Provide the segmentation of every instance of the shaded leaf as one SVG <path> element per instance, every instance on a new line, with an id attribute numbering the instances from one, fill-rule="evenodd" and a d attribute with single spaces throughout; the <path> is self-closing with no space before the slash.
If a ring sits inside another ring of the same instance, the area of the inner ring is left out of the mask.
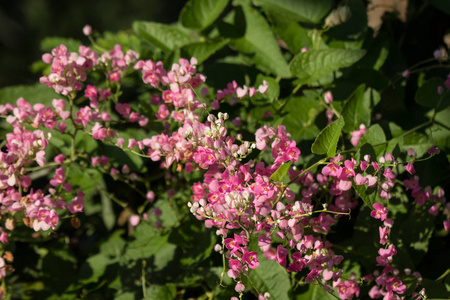
<path id="1" fill-rule="evenodd" d="M 160 285 L 151 285 L 146 291 L 147 294 L 145 298 L 142 299 L 146 300 L 169 300 L 176 299 L 177 289 L 176 290 L 176 285 L 171 283 L 162 286 Z"/>
<path id="2" fill-rule="evenodd" d="M 228 0 L 189 0 L 183 8 L 180 13 L 179 19 L 180 19 L 182 25 L 188 28 L 199 29 L 203 29 L 207 27 L 213 23 L 219 16 L 228 4 Z"/>
<path id="3" fill-rule="evenodd" d="M 115 214 L 114 212 L 111 198 L 105 190 L 101 190 L 100 192 L 102 208 L 102 218 L 106 228 L 110 230 L 114 227 L 116 219 Z"/>
<path id="4" fill-rule="evenodd" d="M 249 6 L 241 6 L 245 17 L 246 27 L 245 35 L 241 38 L 235 40 L 232 44 L 235 49 L 246 54 L 254 55 L 253 58 L 256 64 L 264 69 L 269 71 L 283 78 L 289 78 L 291 75 L 289 68 L 284 58 L 269 26 L 263 16 L 262 16 L 255 10 Z"/>
<path id="5" fill-rule="evenodd" d="M 434 108 L 438 108 L 438 110 L 444 109 L 450 105 L 450 91 L 444 87 L 444 79 L 437 77 L 433 77 L 425 82 L 417 91 L 415 95 L 415 102 L 425 107 Z M 440 96 L 438 93 L 438 87 L 442 87 L 444 91 Z"/>
<path id="6" fill-rule="evenodd" d="M 368 186 L 364 185 L 356 185 L 353 181 L 353 187 L 358 194 L 366 205 L 371 209 L 373 209 L 373 204 L 377 202 L 376 200 L 377 198 L 377 191 L 376 187 L 370 188 Z"/>
<path id="7" fill-rule="evenodd" d="M 308 30 L 303 27 L 297 22 L 283 17 L 276 14 L 271 14 L 270 17 L 272 23 L 273 29 L 277 36 L 281 38 L 286 44 L 289 49 L 292 53 L 297 54 L 305 47 L 312 48 L 312 41 Z"/>

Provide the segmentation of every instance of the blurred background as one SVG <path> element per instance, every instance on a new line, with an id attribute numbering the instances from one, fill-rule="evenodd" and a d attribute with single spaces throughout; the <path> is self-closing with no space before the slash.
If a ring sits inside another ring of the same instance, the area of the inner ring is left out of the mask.
<path id="1" fill-rule="evenodd" d="M 40 76 L 31 72 L 30 65 L 41 58 L 43 52 L 40 46 L 40 41 L 46 37 L 63 37 L 81 40 L 84 44 L 89 44 L 88 39 L 82 33 L 83 25 L 90 24 L 95 32 L 130 30 L 134 20 L 141 20 L 171 23 L 176 21 L 181 9 L 188 0 L 129 0 L 125 1 L 95 0 L 62 1 L 58 0 L 15 0 L 13 1 L 0 1 L 0 87 L 21 84 L 33 84 L 37 82 Z"/>

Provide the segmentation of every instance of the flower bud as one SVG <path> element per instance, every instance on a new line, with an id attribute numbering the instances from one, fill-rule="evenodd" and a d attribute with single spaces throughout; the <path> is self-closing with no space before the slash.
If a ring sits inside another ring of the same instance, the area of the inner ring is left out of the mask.
<path id="1" fill-rule="evenodd" d="M 89 25 L 85 25 L 83 28 L 83 34 L 87 36 L 90 36 L 92 33 L 92 27 Z"/>

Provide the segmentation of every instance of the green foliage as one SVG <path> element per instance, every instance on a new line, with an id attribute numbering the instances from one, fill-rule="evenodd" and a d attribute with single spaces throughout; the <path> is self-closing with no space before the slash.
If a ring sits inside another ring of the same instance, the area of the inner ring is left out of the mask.
<path id="1" fill-rule="evenodd" d="M 270 178 L 274 181 L 277 182 L 281 182 L 286 175 L 287 175 L 288 171 L 291 166 L 292 162 L 290 160 L 282 165 L 272 174 Z"/>
<path id="2" fill-rule="evenodd" d="M 329 157 L 334 157 L 336 150 L 341 131 L 345 124 L 344 118 L 340 117 L 334 122 L 322 130 L 319 134 L 314 142 L 311 147 L 311 151 L 316 154 L 325 154 Z"/>
<path id="3" fill-rule="evenodd" d="M 219 16 L 228 4 L 228 0 L 190 0 L 184 7 L 180 14 L 180 20 L 183 26 L 189 28 L 199 29 L 203 29 L 211 25 Z"/>
<path id="4" fill-rule="evenodd" d="M 332 0 L 320 0 L 316 1 L 298 0 L 299 1 L 291 0 L 257 0 L 258 4 L 271 11 L 278 13 L 283 16 L 297 21 L 312 23 L 319 23 L 326 15 L 331 9 L 333 4 Z"/>
<path id="5" fill-rule="evenodd" d="M 137 21 L 133 23 L 133 28 L 136 33 L 145 41 L 155 46 L 160 48 L 164 51 L 168 52 L 175 49 L 186 45 L 194 41 L 193 40 L 190 35 L 183 30 L 174 26 L 171 26 L 158 23 Z"/>
<path id="6" fill-rule="evenodd" d="M 317 49 L 307 51 L 296 55 L 290 63 L 290 69 L 293 75 L 299 78 L 301 83 L 305 84 L 314 82 L 320 80 L 325 76 L 342 68 L 348 67 L 352 65 L 362 58 L 367 51 L 360 49 L 356 50 L 348 49 L 331 49 Z"/>
<path id="7" fill-rule="evenodd" d="M 365 85 L 360 85 L 354 92 L 346 102 L 343 109 L 342 114 L 344 118 L 345 122 L 345 126 L 343 128 L 343 132 L 349 133 L 355 130 L 359 129 L 359 125 L 363 124 L 369 127 L 371 119 L 371 107 L 375 101 L 372 100 L 373 94 L 378 92 L 371 89 L 365 90 Z"/>
<path id="8" fill-rule="evenodd" d="M 246 5 L 243 6 L 236 9 L 241 9 L 245 20 L 245 34 L 240 38 L 234 40 L 231 45 L 233 49 L 248 55 L 252 55 L 252 59 L 260 68 L 283 78 L 289 78 L 291 75 L 287 64 L 279 48 L 271 30 L 265 19 L 254 9 Z"/>
<path id="9" fill-rule="evenodd" d="M 260 263 L 257 269 L 249 271 L 249 276 L 256 288 L 261 291 L 266 291 L 270 293 L 271 297 L 278 299 L 289 299 L 288 294 L 290 287 L 289 276 L 285 269 L 275 262 L 266 258 L 262 255 L 258 255 L 258 260 Z"/>
<path id="10" fill-rule="evenodd" d="M 296 224 L 303 224 L 303 236 L 309 235 L 332 242 L 331 250 L 346 258 L 332 270 L 343 269 L 343 278 L 361 277 L 381 269 L 377 262 L 382 222 L 369 216 L 374 204 L 379 202 L 389 209 L 388 217 L 395 221 L 388 237 L 398 252 L 390 263 L 401 272 L 400 278 L 407 287 L 406 297 L 417 291 L 416 284 L 427 289 L 428 299 L 449 298 L 448 254 L 448 234 L 442 228 L 444 205 L 435 198 L 420 207 L 402 181 L 412 177 L 405 170 L 406 163 L 414 162 L 421 186 L 429 183 L 448 191 L 450 153 L 450 91 L 446 86 L 448 63 L 443 59 L 428 59 L 424 65 L 410 52 L 413 47 L 420 57 L 430 57 L 432 52 L 419 35 L 429 31 L 414 26 L 419 19 L 450 12 L 446 1 L 411 1 L 407 23 L 400 25 L 389 16 L 376 34 L 368 26 L 367 1 L 297 0 L 189 0 L 179 14 L 179 21 L 170 25 L 149 21 L 134 21 L 131 30 L 94 35 L 95 43 L 89 47 L 101 53 L 119 44 L 126 50 L 138 50 L 141 59 L 161 60 L 168 69 L 181 58 L 197 58 L 197 70 L 209 79 L 191 92 L 208 108 L 197 116 L 203 123 L 209 114 L 228 113 L 231 121 L 225 121 L 227 134 L 239 145 L 240 140 L 255 142 L 255 130 L 264 126 L 285 126 L 302 154 L 297 162 L 288 161 L 264 175 L 265 182 L 252 183 L 257 190 L 260 183 L 285 189 L 289 175 L 309 169 L 314 181 L 325 165 L 338 154 L 342 155 L 341 167 L 348 160 L 363 161 L 368 154 L 372 163 L 391 153 L 397 161 L 381 163 L 379 171 L 370 165 L 364 170 L 357 164 L 353 170 L 361 175 L 372 174 L 380 180 L 374 187 L 356 184 L 352 177 L 349 190 L 338 195 L 329 193 L 342 179 L 307 185 L 309 173 L 288 187 L 298 201 L 307 198 L 313 209 L 309 221 L 295 216 Z M 73 120 L 77 115 L 72 113 L 91 104 L 83 90 L 64 96 L 43 85 L 19 85 L 0 89 L 0 104 L 13 104 L 22 97 L 33 105 L 39 103 L 52 107 L 52 99 L 63 99 L 71 111 L 66 132 L 41 126 L 46 136 L 51 133 L 46 154 L 48 165 L 42 168 L 30 158 L 32 165 L 26 170 L 37 184 L 33 189 L 55 190 L 52 200 L 74 201 L 75 194 L 62 187 L 49 185 L 56 168 L 65 167 L 65 180 L 75 192 L 79 189 L 85 194 L 83 213 L 61 213 L 59 227 L 34 233 L 24 223 L 23 212 L 11 213 L 18 223 L 8 245 L 0 249 L 13 252 L 15 272 L 4 279 L 12 299 L 227 299 L 238 295 L 233 288 L 239 280 L 246 284 L 242 299 L 252 299 L 260 293 L 270 292 L 270 299 L 335 299 L 336 294 L 325 292 L 320 281 L 305 285 L 305 278 L 310 271 L 289 272 L 277 262 L 264 256 L 257 245 L 257 235 L 271 232 L 269 226 L 258 231 L 243 231 L 249 238 L 251 251 L 258 251 L 259 266 L 236 280 L 228 277 L 227 249 L 222 240 L 240 232 L 246 224 L 277 224 L 291 217 L 284 212 L 276 219 L 277 203 L 292 208 L 295 204 L 283 198 L 273 202 L 271 214 L 259 219 L 246 216 L 258 204 L 251 194 L 243 212 L 237 215 L 233 226 L 225 226 L 228 236 L 216 235 L 226 209 L 217 205 L 221 212 L 209 216 L 211 223 L 197 220 L 192 214 L 192 204 L 210 201 L 208 192 L 194 200 L 192 185 L 208 178 L 219 179 L 218 175 L 199 167 L 187 175 L 185 163 L 193 153 L 183 152 L 184 158 L 165 168 L 147 152 L 135 147 L 131 150 L 126 146 L 129 140 L 143 141 L 161 133 L 174 136 L 179 123 L 156 118 L 160 106 L 148 100 L 155 95 L 161 96 L 162 88 L 142 84 L 141 75 L 130 67 L 120 82 L 104 79 L 112 70 L 100 64 L 82 86 L 94 84 L 113 93 L 108 99 L 99 101 L 98 112 L 108 111 L 113 118 L 103 124 L 113 129 L 126 143 L 119 148 L 114 137 L 102 141 L 93 139 L 92 124 L 98 121 L 95 114 L 87 127 Z M 218 112 L 209 106 L 216 98 L 218 90 L 225 91 L 234 79 L 239 87 L 257 88 L 267 82 L 268 91 L 237 99 L 235 94 L 220 99 Z M 292 254 L 301 246 L 290 247 L 293 242 L 290 223 L 284 233 L 272 233 L 271 251 L 279 245 L 288 248 L 287 265 L 293 262 Z M 252 147 L 252 152 L 239 158 L 252 164 L 250 176 L 259 162 L 269 167 L 280 150 L 263 152 Z M 61 43 L 75 53 L 82 42 L 73 38 L 50 37 L 41 42 L 41 50 L 48 53 Z M 148 117 L 148 125 L 139 127 L 114 111 L 115 103 L 127 103 L 138 115 Z M 351 18 L 333 27 L 325 26 L 326 15 L 346 4 L 351 9 Z M 397 175 L 391 199 L 381 199 L 380 193 L 386 167 Z M 341 214 L 326 236 L 314 226 L 324 216 L 333 216 Z M 358 145 L 353 148 L 348 139 L 363 123 L 367 128 Z M 35 72 L 50 73 L 50 66 L 38 61 L 32 66 Z M 369 280 L 360 284 L 362 299 L 375 282 Z M 423 282 L 411 275 L 403 274 L 405 268 L 421 271 Z M 0 133 L 4 141 L 12 126 L 2 121 Z M 427 150 L 437 145 L 442 153 L 429 158 Z M 62 166 L 52 161 L 58 153 L 66 155 Z M 103 156 L 110 160 L 95 166 L 91 158 Z M 439 205 L 439 216 L 429 215 L 431 205 Z M 333 102 L 324 102 L 324 93 L 333 92 Z M 409 78 L 399 75 L 408 68 L 406 60 L 411 66 Z M 415 157 L 405 154 L 411 147 L 416 153 Z M 164 104 L 172 110 L 175 106 L 167 99 Z M 24 130 L 34 130 L 34 124 L 26 124 Z M 226 165 L 231 178 L 236 170 Z M 267 145 L 281 141 L 277 135 Z M 140 217 L 138 225 L 132 223 L 132 217 Z M 149 190 L 155 194 L 154 199 L 147 199 Z M 416 32 L 413 38 L 401 32 Z M 227 183 L 219 180 L 220 190 Z M 6 226 L 3 217 L 0 232 Z M 227 160 L 235 154 L 226 153 Z"/>

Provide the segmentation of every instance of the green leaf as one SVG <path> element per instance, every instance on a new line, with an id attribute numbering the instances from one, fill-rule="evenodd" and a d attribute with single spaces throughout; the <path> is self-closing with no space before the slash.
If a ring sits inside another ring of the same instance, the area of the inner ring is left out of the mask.
<path id="1" fill-rule="evenodd" d="M 7 87 L 0 89 L 0 103 L 11 103 L 15 104 L 19 98 L 24 98 L 28 102 L 32 104 L 38 103 L 42 103 L 47 106 L 51 106 L 51 103 L 54 98 L 58 99 L 62 97 L 53 90 L 42 84 L 37 84 L 35 85 L 20 85 Z"/>
<path id="2" fill-rule="evenodd" d="M 93 256 L 89 257 L 85 263 L 80 270 L 80 283 L 85 284 L 94 282 L 98 282 L 98 280 L 105 272 L 107 266 L 111 263 L 110 259 L 101 253 L 100 253 Z"/>
<path id="3" fill-rule="evenodd" d="M 168 200 L 162 199 L 163 200 L 159 200 L 155 203 L 155 207 L 156 207 L 160 209 L 162 213 L 160 219 L 164 228 L 168 228 L 176 226 L 179 224 L 177 211 L 175 209 L 173 205 Z"/>
<path id="4" fill-rule="evenodd" d="M 262 16 L 255 10 L 249 6 L 242 6 L 242 12 L 244 13 L 246 26 L 245 35 L 232 43 L 233 48 L 246 54 L 254 55 L 253 60 L 256 64 L 256 66 L 275 74 L 283 78 L 289 78 L 291 75 L 289 68 L 282 54 L 275 38 L 269 26 L 263 16 Z"/>
<path id="5" fill-rule="evenodd" d="M 79 50 L 79 46 L 83 44 L 78 40 L 72 39 L 73 38 L 57 37 L 46 37 L 41 41 L 40 45 L 40 49 L 45 52 L 49 52 L 53 49 L 62 44 L 64 44 L 69 52 L 78 52 Z"/>
<path id="6" fill-rule="evenodd" d="M 345 126 L 343 128 L 343 132 L 349 133 L 359 128 L 360 124 L 364 124 L 367 128 L 370 124 L 370 98 L 365 96 L 365 85 L 361 84 L 354 92 L 346 102 L 343 109 L 342 114 L 344 118 L 345 122 Z"/>
<path id="7" fill-rule="evenodd" d="M 332 8 L 333 4 L 333 0 L 317 0 L 313 1 L 307 0 L 257 0 L 256 2 L 260 5 L 269 10 L 280 14 L 284 17 L 290 18 L 297 21 L 311 23 L 319 23 L 328 13 Z"/>
<path id="8" fill-rule="evenodd" d="M 258 74 L 254 85 L 257 89 L 259 85 L 262 85 L 264 80 L 268 83 L 268 88 L 264 96 L 269 98 L 269 99 L 273 101 L 273 100 L 278 99 L 280 92 L 280 87 L 278 83 L 274 78 L 262 75 L 263 74 Z"/>
<path id="9" fill-rule="evenodd" d="M 118 257 L 120 256 L 126 244 L 126 241 L 120 237 L 124 234 L 124 230 L 116 230 L 108 239 L 108 240 L 100 245 L 100 251 L 104 256 Z"/>
<path id="10" fill-rule="evenodd" d="M 446 290 L 443 284 L 440 283 L 434 280 L 429 279 L 424 277 L 421 283 L 421 287 L 425 288 L 427 295 L 427 300 L 449 299 L 450 295 Z"/>
<path id="11" fill-rule="evenodd" d="M 213 23 L 219 16 L 228 4 L 228 0 L 190 0 L 186 4 L 181 11 L 179 18 L 183 26 L 188 28 L 199 29 L 203 29 L 207 27 Z"/>
<path id="12" fill-rule="evenodd" d="M 289 49 L 293 54 L 299 54 L 304 47 L 312 48 L 312 41 L 310 36 L 310 31 L 301 26 L 298 22 L 285 18 L 277 14 L 271 14 L 270 17 L 272 24 L 273 29 L 276 35 L 282 39 L 286 44 Z"/>
<path id="13" fill-rule="evenodd" d="M 82 189 L 82 190 L 85 195 L 85 200 L 91 199 L 101 189 L 105 186 L 103 179 L 102 173 L 101 173 L 96 169 L 92 168 L 84 169 L 82 170 L 79 166 L 75 164 L 71 164 L 68 171 L 66 173 L 67 178 L 67 182 L 73 183 L 74 188 L 78 188 Z"/>
<path id="14" fill-rule="evenodd" d="M 343 117 L 341 116 L 335 121 L 331 124 L 322 130 L 317 137 L 311 147 L 311 151 L 316 154 L 325 154 L 329 157 L 334 157 L 336 151 L 337 145 L 341 131 L 345 124 Z"/>
<path id="15" fill-rule="evenodd" d="M 249 271 L 249 276 L 258 290 L 259 291 L 264 293 L 269 292 L 272 298 L 279 300 L 289 299 L 288 292 L 290 288 L 290 282 L 288 274 L 285 269 L 276 262 L 266 258 L 261 254 L 258 255 L 259 266 L 255 269 Z"/>
<path id="16" fill-rule="evenodd" d="M 141 45 L 142 41 L 136 35 L 132 34 L 128 31 L 121 31 L 116 33 L 108 32 L 104 32 L 102 37 L 100 37 L 95 41 L 98 45 L 106 49 L 112 49 L 117 44 L 121 45 L 124 52 L 130 49 L 141 53 Z"/>
<path id="17" fill-rule="evenodd" d="M 430 0 L 431 5 L 432 4 L 440 10 L 445 13 L 450 15 L 450 2 L 445 0 Z"/>
<path id="18" fill-rule="evenodd" d="M 193 220 L 178 227 L 170 233 L 169 242 L 176 244 L 183 250 L 183 254 L 179 261 L 184 269 L 191 269 L 198 265 L 201 262 L 210 257 L 213 249 L 217 241 L 216 235 L 210 230 L 203 226 L 201 227 Z"/>
<path id="19" fill-rule="evenodd" d="M 292 163 L 293 162 L 289 161 L 284 163 L 283 163 L 270 177 L 272 181 L 277 182 L 282 182 L 283 179 L 286 175 L 287 174 Z"/>
<path id="20" fill-rule="evenodd" d="M 372 145 L 376 154 L 376 158 L 378 158 L 383 153 L 386 148 L 386 144 L 383 144 L 386 142 L 386 138 L 385 134 L 383 130 L 379 124 L 374 124 L 364 133 L 362 137 L 359 145 L 369 144 Z M 375 157 L 371 158 L 375 160 Z"/>
<path id="21" fill-rule="evenodd" d="M 293 75 L 299 78 L 303 83 L 310 83 L 316 81 L 325 76 L 344 67 L 349 67 L 363 57 L 366 51 L 361 49 L 354 50 L 350 49 L 338 49 L 331 48 L 325 49 L 309 50 L 299 54 L 294 57 L 290 64 L 290 69 Z"/>
<path id="22" fill-rule="evenodd" d="M 189 57 L 194 57 L 197 59 L 198 63 L 199 64 L 203 63 L 205 60 L 228 44 L 229 40 L 221 40 L 223 41 L 215 42 L 202 42 L 189 44 L 185 46 L 181 49 L 182 51 L 186 52 Z"/>
<path id="23" fill-rule="evenodd" d="M 112 204 L 112 200 L 108 194 L 105 190 L 101 190 L 100 192 L 102 208 L 102 218 L 106 228 L 110 230 L 114 227 L 116 219 Z"/>
<path id="24" fill-rule="evenodd" d="M 128 243 L 124 256 L 125 260 L 132 260 L 145 259 L 150 257 L 154 255 L 167 244 L 168 239 L 168 235 L 160 235 L 154 226 L 146 222 L 141 222 L 136 228 L 135 232 L 133 234 L 134 240 Z"/>
<path id="25" fill-rule="evenodd" d="M 404 137 L 403 138 L 403 142 L 402 151 L 406 151 L 410 148 L 414 149 L 417 155 L 417 157 L 420 157 L 424 155 L 428 150 L 430 148 L 434 145 L 431 139 L 427 136 L 423 134 L 416 132 L 412 132 L 414 133 L 409 134 Z"/>
<path id="26" fill-rule="evenodd" d="M 283 109 L 283 113 L 287 113 L 283 123 L 291 134 L 293 139 L 297 141 L 306 140 L 312 140 L 316 138 L 320 131 L 315 122 L 317 115 L 321 112 L 322 108 L 317 100 L 307 97 L 293 97 L 288 102 Z"/>
<path id="27" fill-rule="evenodd" d="M 160 48 L 165 52 L 169 52 L 175 49 L 175 48 L 179 48 L 192 42 L 192 38 L 184 31 L 179 28 L 173 26 L 152 22 L 137 21 L 133 23 L 133 29 L 136 33 L 139 36 L 150 43 Z"/>
<path id="28" fill-rule="evenodd" d="M 312 300 L 332 300 L 337 298 L 333 297 L 329 292 L 324 291 L 322 287 L 316 284 L 308 284 L 309 288 L 308 288 L 307 292 L 300 294 L 295 295 L 295 300 L 301 300 L 305 299 Z"/>
<path id="29" fill-rule="evenodd" d="M 172 283 L 168 283 L 168 284 L 162 286 L 160 285 L 156 285 L 152 284 L 148 289 L 147 287 L 146 294 L 147 294 L 145 298 L 142 299 L 147 300 L 171 300 L 176 299 L 177 293 L 176 285 Z"/>
<path id="30" fill-rule="evenodd" d="M 365 185 L 356 185 L 353 181 L 353 187 L 358 194 L 366 205 L 371 209 L 373 209 L 373 204 L 377 202 L 376 200 L 377 198 L 377 191 L 376 187 L 370 188 Z"/>
<path id="31" fill-rule="evenodd" d="M 444 88 L 444 79 L 437 77 L 433 77 L 425 82 L 417 91 L 415 97 L 415 102 L 425 107 L 434 108 L 438 108 L 439 111 L 447 107 L 450 103 L 450 93 L 448 89 Z M 444 91 L 440 96 L 438 93 L 438 87 L 443 87 Z"/>

